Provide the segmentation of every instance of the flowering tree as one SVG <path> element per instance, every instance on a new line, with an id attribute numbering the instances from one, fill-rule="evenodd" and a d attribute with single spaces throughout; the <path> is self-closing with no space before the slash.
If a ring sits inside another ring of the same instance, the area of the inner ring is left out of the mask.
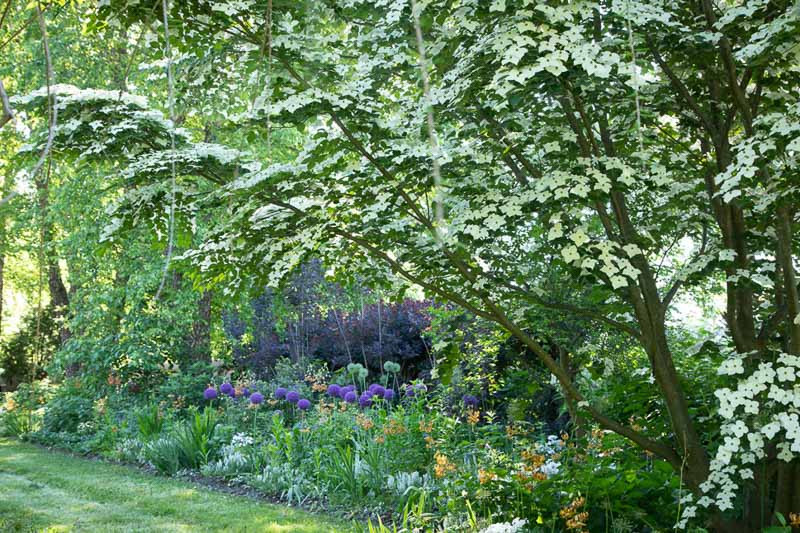
<path id="1" fill-rule="evenodd" d="M 231 125 L 253 132 L 263 143 L 254 155 L 196 141 L 132 97 L 61 88 L 58 143 L 87 159 L 117 157 L 129 187 L 105 236 L 150 221 L 165 235 L 171 223 L 163 206 L 173 201 L 178 224 L 187 224 L 203 206 L 224 203 L 231 211 L 201 245 L 184 254 L 205 281 L 240 289 L 256 274 L 276 285 L 311 256 L 323 257 L 333 271 L 360 269 L 372 279 L 398 278 L 502 326 L 540 359 L 583 415 L 670 463 L 701 504 L 727 511 L 745 483 L 749 495 L 766 494 L 769 501 L 743 496 L 739 513 L 714 518 L 725 531 L 752 530 L 778 513 L 800 508 L 799 422 L 800 395 L 794 387 L 800 362 L 800 302 L 797 283 L 798 152 L 800 148 L 799 10 L 786 2 L 579 1 L 561 4 L 527 1 L 282 1 L 181 2 L 169 10 L 172 40 L 196 86 L 217 97 L 217 104 L 197 103 L 196 112 L 220 114 Z M 544 348 L 524 318 L 529 309 L 549 309 L 629 336 L 645 352 L 671 427 L 669 435 L 651 435 L 615 420 L 588 402 L 561 358 Z M 676 302 L 700 289 L 722 291 L 724 330 L 711 343 L 729 357 L 721 372 L 744 375 L 739 382 L 719 391 L 721 446 L 702 433 L 690 407 L 692 396 L 675 364 L 675 349 L 666 325 Z M 94 25 L 129 26 L 155 47 L 159 36 L 149 34 L 155 2 L 102 1 Z M 270 138 L 288 127 L 301 139 L 295 158 L 276 160 Z M 571 299 L 569 288 L 592 287 L 591 298 Z M 39 106 L 46 96 L 41 92 L 13 105 Z M 686 505 L 683 518 L 691 518 L 697 507 Z"/>

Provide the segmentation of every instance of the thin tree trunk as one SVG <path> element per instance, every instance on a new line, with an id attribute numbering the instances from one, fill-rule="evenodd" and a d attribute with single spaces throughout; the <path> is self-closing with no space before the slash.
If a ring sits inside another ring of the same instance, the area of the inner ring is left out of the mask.
<path id="1" fill-rule="evenodd" d="M 42 243 L 45 250 L 45 264 L 47 271 L 48 287 L 50 295 L 50 304 L 54 311 L 54 317 L 60 324 L 59 336 L 62 345 L 70 338 L 70 332 L 67 322 L 69 299 L 68 293 L 63 280 L 57 256 L 53 253 L 53 238 L 54 232 L 53 225 L 49 218 L 50 214 L 49 205 L 49 179 L 36 179 L 36 185 L 38 196 L 38 203 L 40 218 L 40 228 Z"/>
<path id="2" fill-rule="evenodd" d="M 0 252 L 0 338 L 2 338 L 3 312 L 3 303 L 4 281 L 4 277 L 5 255 L 3 252 Z M 0 242 L 0 246 L 5 243 Z"/>
<path id="3" fill-rule="evenodd" d="M 348 358 L 349 362 L 352 363 L 353 361 L 352 355 L 350 349 L 341 321 L 335 308 L 330 312 L 332 312 L 336 321 L 338 329 L 344 345 Z"/>
<path id="4" fill-rule="evenodd" d="M 210 361 L 211 329 L 211 315 L 213 292 L 208 290 L 202 292 L 200 299 L 198 301 L 196 318 L 192 324 L 192 331 L 190 339 L 190 354 L 192 359 L 196 361 Z"/>

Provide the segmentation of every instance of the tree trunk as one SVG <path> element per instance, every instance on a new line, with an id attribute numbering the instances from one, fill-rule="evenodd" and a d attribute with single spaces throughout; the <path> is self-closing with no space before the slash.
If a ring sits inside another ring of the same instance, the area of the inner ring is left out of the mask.
<path id="1" fill-rule="evenodd" d="M 192 325 L 192 330 L 190 338 L 190 355 L 192 359 L 198 361 L 202 360 L 206 361 L 210 361 L 211 341 L 210 335 L 211 331 L 211 315 L 213 292 L 209 290 L 204 290 L 198 302 L 197 316 Z"/>
<path id="2" fill-rule="evenodd" d="M 60 341 L 62 345 L 69 339 L 71 334 L 67 322 L 69 299 L 67 290 L 62 278 L 59 266 L 57 260 L 53 259 L 48 261 L 48 285 L 51 298 L 51 305 L 54 309 L 55 315 L 60 325 L 59 331 Z"/>
<path id="3" fill-rule="evenodd" d="M 48 285 L 50 296 L 50 304 L 54 311 L 54 316 L 60 328 L 59 335 L 62 346 L 69 338 L 70 333 L 67 321 L 67 317 L 69 302 L 69 296 L 61 274 L 57 256 L 52 252 L 54 229 L 50 220 L 49 203 L 49 177 L 35 180 L 37 190 L 40 225 L 41 244 L 44 249 L 44 262 L 47 269 Z"/>
<path id="4" fill-rule="evenodd" d="M 4 277 L 5 255 L 3 252 L 0 252 L 0 340 L 2 337 L 2 331 L 3 309 L 3 303 L 4 281 Z M 0 246 L 5 243 L 0 242 Z"/>

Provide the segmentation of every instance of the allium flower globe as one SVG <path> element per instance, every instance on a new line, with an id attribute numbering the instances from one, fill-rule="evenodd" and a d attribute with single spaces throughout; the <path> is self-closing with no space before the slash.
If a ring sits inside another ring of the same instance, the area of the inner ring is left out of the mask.
<path id="1" fill-rule="evenodd" d="M 479 401 L 476 396 L 467 394 L 469 395 L 464 395 L 462 399 L 465 406 L 474 408 L 478 406 L 479 402 Z"/>
<path id="2" fill-rule="evenodd" d="M 273 396 L 277 399 L 282 399 L 286 398 L 287 393 L 287 389 L 283 387 L 278 387 L 275 391 Z"/>
<path id="3" fill-rule="evenodd" d="M 297 403 L 300 399 L 300 395 L 297 391 L 291 390 L 293 391 L 289 391 L 286 395 L 286 400 L 292 403 Z"/>
<path id="4" fill-rule="evenodd" d="M 383 394 L 383 398 L 388 401 L 392 401 L 394 399 L 395 395 L 395 394 L 394 390 L 390 389 L 386 389 Z"/>
<path id="5" fill-rule="evenodd" d="M 258 405 L 262 403 L 264 399 L 263 395 L 261 393 L 255 392 L 250 395 L 250 402 L 254 405 Z"/>
<path id="6" fill-rule="evenodd" d="M 369 407 L 372 403 L 371 395 L 367 392 L 366 391 L 359 399 L 359 405 L 364 408 Z"/>
<path id="7" fill-rule="evenodd" d="M 217 393 L 216 389 L 212 387 L 207 387 L 204 391 L 203 395 L 206 400 L 211 400 L 216 398 L 217 397 Z"/>
<path id="8" fill-rule="evenodd" d="M 224 394 L 229 395 L 234 391 L 234 388 L 231 383 L 227 382 L 226 382 L 221 385 L 220 386 L 220 392 Z"/>
<path id="9" fill-rule="evenodd" d="M 307 410 L 311 407 L 311 403 L 308 399 L 302 398 L 297 403 L 297 407 L 302 410 Z"/>
<path id="10" fill-rule="evenodd" d="M 335 384 L 331 384 L 328 388 L 327 390 L 327 394 L 332 397 L 337 397 L 339 396 L 341 391 L 341 387 L 339 385 Z"/>
<path id="11" fill-rule="evenodd" d="M 356 402 L 358 398 L 357 394 L 353 391 L 349 391 L 344 395 L 344 400 L 348 403 L 354 403 Z"/>

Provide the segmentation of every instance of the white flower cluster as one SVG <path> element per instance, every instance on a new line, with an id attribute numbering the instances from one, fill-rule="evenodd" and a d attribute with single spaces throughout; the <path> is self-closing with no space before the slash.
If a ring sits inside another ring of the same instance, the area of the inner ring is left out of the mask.
<path id="1" fill-rule="evenodd" d="M 516 533 L 522 530 L 522 529 L 527 523 L 526 519 L 514 518 L 511 523 L 506 522 L 493 524 L 480 531 L 480 533 Z"/>
<path id="2" fill-rule="evenodd" d="M 771 442 L 776 442 L 778 460 L 789 462 L 800 452 L 800 384 L 796 379 L 800 373 L 800 357 L 788 354 L 780 354 L 774 362 L 760 362 L 752 373 L 739 379 L 735 388 L 721 388 L 714 392 L 720 402 L 719 415 L 724 419 L 721 428 L 722 442 L 710 464 L 710 473 L 707 479 L 700 487 L 704 495 L 693 505 L 686 505 L 676 528 L 684 529 L 697 512 L 697 506 L 707 507 L 714 506 L 722 511 L 732 509 L 742 480 L 753 479 L 753 464 L 766 456 L 765 448 Z M 737 375 L 745 373 L 745 356 L 741 355 L 726 360 L 717 371 L 722 375 Z M 682 502 L 687 503 L 693 498 L 689 495 Z"/>
<path id="3" fill-rule="evenodd" d="M 252 467 L 251 454 L 252 450 L 250 448 L 254 442 L 253 438 L 244 433 L 237 433 L 232 437 L 231 442 L 221 448 L 220 459 L 216 461 L 210 462 L 201 468 L 202 474 L 213 476 L 229 476 L 251 471 Z"/>

